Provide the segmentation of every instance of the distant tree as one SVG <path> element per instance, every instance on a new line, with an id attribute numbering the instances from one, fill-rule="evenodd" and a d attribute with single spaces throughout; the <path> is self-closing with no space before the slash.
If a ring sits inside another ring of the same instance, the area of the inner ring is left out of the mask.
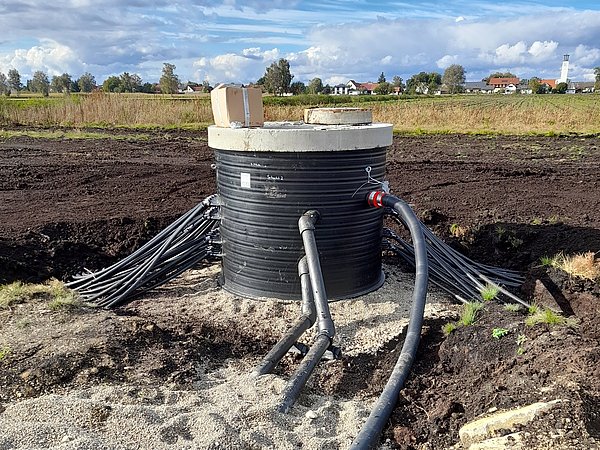
<path id="1" fill-rule="evenodd" d="M 308 85 L 307 90 L 309 94 L 318 94 L 322 92 L 323 90 L 323 84 L 321 78 L 316 77 L 311 80 L 310 81 Z"/>
<path id="2" fill-rule="evenodd" d="M 404 88 L 403 79 L 399 76 L 395 75 L 393 78 L 392 85 L 393 88 L 399 88 L 399 90 L 400 92 L 404 90 Z"/>
<path id="3" fill-rule="evenodd" d="M 140 92 L 142 85 L 142 80 L 140 76 L 136 74 L 130 74 L 127 72 L 125 72 L 119 76 L 120 80 L 119 92 L 129 92 L 127 93 Z M 177 85 L 180 83 L 177 81 Z M 175 91 L 177 93 L 177 87 Z"/>
<path id="4" fill-rule="evenodd" d="M 306 87 L 304 83 L 300 81 L 297 81 L 290 84 L 290 92 L 294 95 L 298 95 L 306 93 Z"/>
<path id="5" fill-rule="evenodd" d="M 71 80 L 70 87 L 70 92 L 81 92 L 81 90 L 77 81 L 78 80 Z"/>
<path id="6" fill-rule="evenodd" d="M 8 87 L 11 92 L 14 93 L 18 94 L 22 88 L 23 87 L 21 83 L 21 77 L 17 69 L 10 69 L 8 72 Z"/>
<path id="7" fill-rule="evenodd" d="M 80 78 L 76 81 L 80 91 L 88 93 L 96 88 L 96 81 L 94 76 L 88 72 L 87 72 L 80 76 Z"/>
<path id="8" fill-rule="evenodd" d="M 203 92 L 208 93 L 210 93 L 213 89 L 213 88 L 210 84 L 208 80 L 204 80 L 202 84 L 203 90 Z"/>
<path id="9" fill-rule="evenodd" d="M 162 74 L 159 81 L 160 89 L 163 94 L 174 94 L 178 92 L 179 82 L 180 84 L 179 77 L 175 73 L 176 66 L 172 64 L 168 63 L 163 64 Z"/>
<path id="10" fill-rule="evenodd" d="M 600 66 L 594 68 L 595 80 L 595 91 L 600 91 Z"/>
<path id="11" fill-rule="evenodd" d="M 280 95 L 290 91 L 290 87 L 293 76 L 290 71 L 290 66 L 287 60 L 282 58 L 278 61 L 271 64 L 266 70 L 264 77 L 264 86 L 269 93 Z"/>
<path id="12" fill-rule="evenodd" d="M 565 82 L 560 82 L 562 83 L 558 83 L 555 88 L 552 89 L 552 93 L 563 94 L 565 94 L 568 88 L 568 84 Z"/>
<path id="13" fill-rule="evenodd" d="M 380 75 L 377 82 L 379 83 L 383 83 L 386 82 L 386 78 L 383 71 Z"/>
<path id="14" fill-rule="evenodd" d="M 41 93 L 46 98 L 49 94 L 50 86 L 50 82 L 48 76 L 45 72 L 41 71 L 36 71 L 33 75 L 30 83 L 29 84 L 29 88 L 31 92 L 37 93 Z"/>
<path id="15" fill-rule="evenodd" d="M 510 72 L 494 72 L 487 77 L 482 79 L 483 82 L 489 83 L 490 78 L 516 78 L 518 77 L 514 74 Z"/>
<path id="16" fill-rule="evenodd" d="M 51 87 L 54 92 L 64 93 L 66 95 L 70 94 L 72 87 L 72 81 L 71 77 L 68 73 L 64 73 L 59 76 L 52 76 Z"/>
<path id="17" fill-rule="evenodd" d="M 102 90 L 105 92 L 120 92 L 121 79 L 117 76 L 110 76 L 103 82 L 102 86 Z"/>
<path id="18" fill-rule="evenodd" d="M 414 94 L 431 94 L 438 89 L 441 84 L 441 75 L 436 72 L 426 73 L 428 72 L 419 72 L 421 73 L 412 76 L 407 82 L 406 87 L 409 93 Z"/>
<path id="19" fill-rule="evenodd" d="M 141 90 L 142 93 L 153 93 L 155 92 L 155 88 L 154 84 L 147 82 L 142 85 Z"/>
<path id="20" fill-rule="evenodd" d="M 442 79 L 442 83 L 447 87 L 449 92 L 453 94 L 459 93 L 463 91 L 465 80 L 465 70 L 463 66 L 457 64 L 453 64 L 445 69 Z"/>
<path id="21" fill-rule="evenodd" d="M 321 92 L 322 94 L 326 95 L 330 95 L 332 91 L 332 89 L 330 85 L 328 84 L 326 84 Z"/>
<path id="22" fill-rule="evenodd" d="M 8 81 L 6 76 L 4 73 L 0 72 L 0 95 L 10 95 L 10 90 L 8 85 Z"/>
<path id="23" fill-rule="evenodd" d="M 540 78 L 536 77 L 533 77 L 529 79 L 528 83 L 528 87 L 531 89 L 532 93 L 536 93 L 537 94 L 541 86 L 541 82 Z"/>
<path id="24" fill-rule="evenodd" d="M 442 83 L 442 75 L 436 72 L 432 72 L 428 74 L 429 76 L 428 93 L 431 94 L 435 92 L 435 91 L 439 89 Z"/>
<path id="25" fill-rule="evenodd" d="M 380 81 L 375 89 L 375 93 L 379 95 L 386 95 L 390 93 L 392 89 L 392 88 L 391 84 L 385 81 L 381 82 Z"/>

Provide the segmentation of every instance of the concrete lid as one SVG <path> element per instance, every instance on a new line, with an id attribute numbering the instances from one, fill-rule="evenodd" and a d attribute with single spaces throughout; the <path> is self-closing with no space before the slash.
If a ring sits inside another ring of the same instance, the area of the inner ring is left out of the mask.
<path id="1" fill-rule="evenodd" d="M 372 114 L 371 110 L 362 108 L 310 108 L 304 110 L 304 122 L 308 124 L 340 125 L 344 124 L 349 125 L 372 124 Z"/>
<path id="2" fill-rule="evenodd" d="M 242 151 L 287 152 L 343 151 L 367 149 L 390 146 L 392 142 L 392 124 L 378 123 L 366 125 L 322 125 L 306 124 L 302 122 L 266 122 L 262 128 L 227 128 L 212 126 L 208 127 L 208 143 L 211 148 L 223 150 Z"/>

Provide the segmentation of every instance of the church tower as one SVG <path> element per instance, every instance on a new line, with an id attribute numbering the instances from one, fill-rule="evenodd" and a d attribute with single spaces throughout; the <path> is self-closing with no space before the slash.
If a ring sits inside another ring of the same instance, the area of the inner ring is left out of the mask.
<path id="1" fill-rule="evenodd" d="M 568 82 L 569 59 L 570 54 L 564 54 L 563 59 L 560 78 L 556 80 L 556 84 L 558 84 L 564 82 Z"/>

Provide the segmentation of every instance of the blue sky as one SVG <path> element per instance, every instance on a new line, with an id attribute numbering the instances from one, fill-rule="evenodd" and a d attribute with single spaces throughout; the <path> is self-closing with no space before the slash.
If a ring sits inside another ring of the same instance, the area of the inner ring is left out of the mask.
<path id="1" fill-rule="evenodd" d="M 227 0 L 222 2 L 178 0 L 56 0 L 49 2 L 38 0 L 0 0 L 0 73 L 15 67 L 26 80 L 35 70 L 42 70 L 52 76 L 66 72 L 76 78 L 86 71 L 92 73 L 100 84 L 107 76 L 124 72 L 137 73 L 146 81 L 158 81 L 164 61 L 174 64 L 181 80 L 249 83 L 260 77 L 268 65 L 280 58 L 289 59 L 294 80 L 306 81 L 319 76 L 325 83 L 336 84 L 351 79 L 374 82 L 382 71 L 389 79 L 398 74 L 405 80 L 419 71 L 442 71 L 454 62 L 465 66 L 467 80 L 479 80 L 495 70 L 510 71 L 521 77 L 558 78 L 563 54 L 571 54 L 570 78 L 574 80 L 592 80 L 594 67 L 600 66 L 600 1 L 573 1 L 568 4 L 554 0 L 538 1 L 492 1 L 476 0 L 415 2 L 350 0 Z"/>

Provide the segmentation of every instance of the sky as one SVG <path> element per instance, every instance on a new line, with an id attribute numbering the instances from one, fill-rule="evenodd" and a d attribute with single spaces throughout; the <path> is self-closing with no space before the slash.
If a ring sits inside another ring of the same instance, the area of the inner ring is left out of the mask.
<path id="1" fill-rule="evenodd" d="M 158 82 L 164 62 L 174 64 L 181 81 L 249 83 L 257 80 L 271 63 L 283 57 L 288 60 L 295 81 L 307 82 L 316 76 L 332 86 L 353 79 L 359 82 L 376 81 L 382 71 L 390 81 L 396 74 L 406 80 L 421 71 L 442 73 L 452 63 L 465 67 L 467 81 L 478 81 L 496 71 L 510 71 L 520 77 L 559 78 L 563 54 L 570 54 L 570 80 L 592 81 L 595 67 L 600 66 L 600 2 L 584 0 L 565 2 L 553 0 L 537 1 L 495 1 L 473 0 L 419 2 L 350 0 L 227 0 L 220 2 L 204 0 L 52 0 L 0 0 L 0 73 L 16 68 L 24 81 L 39 69 L 51 76 L 67 72 L 75 79 L 85 72 L 92 73 L 100 85 L 108 76 L 126 72 L 139 74 L 146 82 Z"/>

